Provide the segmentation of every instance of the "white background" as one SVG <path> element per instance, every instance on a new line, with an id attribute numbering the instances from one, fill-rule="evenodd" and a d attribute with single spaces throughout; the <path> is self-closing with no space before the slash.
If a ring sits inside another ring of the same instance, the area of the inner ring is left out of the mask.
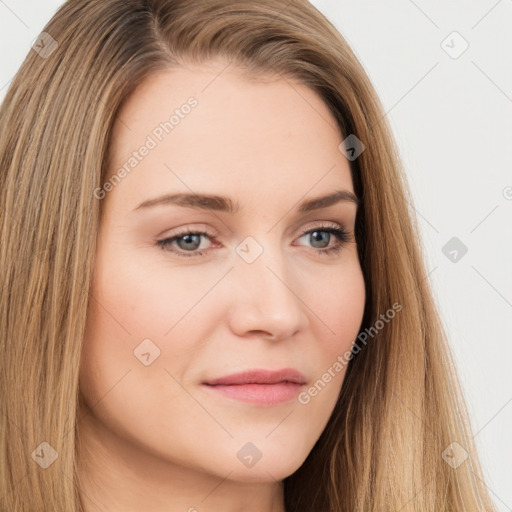
<path id="1" fill-rule="evenodd" d="M 369 75 L 383 104 L 399 145 L 414 198 L 414 207 L 422 233 L 431 283 L 448 332 L 469 408 L 476 440 L 489 489 L 500 511 L 512 511 L 512 271 L 512 4 L 512 0 L 451 1 L 399 0 L 374 1 L 312 0 L 313 4 L 329 18 L 348 41 Z M 0 0 L 0 101 L 35 38 L 62 2 L 55 0 Z M 454 236 L 466 245 L 469 251 L 455 264 L 443 254 L 442 248 Z M 469 46 L 459 57 L 453 58 L 463 47 L 463 41 L 452 34 L 456 30 Z"/>

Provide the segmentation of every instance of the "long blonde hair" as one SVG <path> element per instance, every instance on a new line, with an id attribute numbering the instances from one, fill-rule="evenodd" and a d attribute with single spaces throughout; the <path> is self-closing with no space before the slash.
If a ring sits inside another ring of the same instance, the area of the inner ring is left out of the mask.
<path id="1" fill-rule="evenodd" d="M 362 201 L 355 224 L 359 255 L 366 284 L 367 301 L 361 330 L 369 330 L 395 302 L 402 310 L 350 359 L 339 399 L 330 421 L 302 466 L 284 481 L 285 505 L 290 512 L 472 511 L 495 510 L 485 486 L 471 432 L 467 411 L 451 358 L 446 335 L 430 289 L 414 213 L 408 208 L 411 198 L 392 133 L 373 86 L 350 47 L 332 24 L 306 0 L 207 0 L 67 0 L 47 24 L 36 47 L 30 51 L 11 84 L 0 110 L 0 267 L 2 271 L 0 314 L 0 509 L 12 512 L 43 510 L 81 512 L 76 463 L 79 363 L 102 203 L 93 194 L 105 182 L 111 133 L 120 105 L 151 72 L 189 62 L 202 63 L 218 56 L 242 67 L 253 78 L 273 72 L 306 85 L 322 96 L 345 137 L 354 133 L 366 149 L 350 163 L 355 192 Z M 36 462 L 43 456 L 57 458 L 46 469 Z M 456 452 L 459 464 L 448 463 Z"/>

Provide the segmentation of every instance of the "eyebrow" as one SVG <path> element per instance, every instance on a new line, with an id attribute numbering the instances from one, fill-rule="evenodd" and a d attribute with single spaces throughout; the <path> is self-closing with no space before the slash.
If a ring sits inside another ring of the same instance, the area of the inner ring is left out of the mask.
<path id="1" fill-rule="evenodd" d="M 222 196 L 205 194 L 198 194 L 179 193 L 175 194 L 169 194 L 142 202 L 134 211 L 141 210 L 156 206 L 167 205 L 173 205 L 202 210 L 210 210 L 229 213 L 233 214 L 238 212 L 240 206 L 238 202 L 235 204 L 230 198 Z M 359 205 L 359 200 L 352 191 L 344 190 L 338 190 L 333 193 L 315 198 L 309 199 L 301 203 L 297 209 L 298 213 L 303 213 L 328 207 L 340 202 L 350 202 Z"/>

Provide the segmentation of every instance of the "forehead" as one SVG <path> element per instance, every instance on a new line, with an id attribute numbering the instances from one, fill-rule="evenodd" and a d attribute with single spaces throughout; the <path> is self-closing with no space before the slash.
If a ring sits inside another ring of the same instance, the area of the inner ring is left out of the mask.
<path id="1" fill-rule="evenodd" d="M 242 69 L 221 62 L 208 65 L 187 66 L 159 71 L 147 77 L 122 106 L 117 116 L 110 150 L 109 175 L 125 168 L 122 185 L 123 193 L 139 198 L 143 195 L 151 196 L 168 190 L 184 192 L 199 191 L 219 192 L 225 195 L 230 186 L 237 193 L 260 191 L 268 193 L 287 191 L 300 196 L 319 183 L 315 192 L 326 190 L 331 186 L 352 189 L 349 164 L 338 148 L 342 140 L 339 128 L 331 112 L 316 92 L 289 78 L 275 75 L 256 80 L 245 77 Z"/>

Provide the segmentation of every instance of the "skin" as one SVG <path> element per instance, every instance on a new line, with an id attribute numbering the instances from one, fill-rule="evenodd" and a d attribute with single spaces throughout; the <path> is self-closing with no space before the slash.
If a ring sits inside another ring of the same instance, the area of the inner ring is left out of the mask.
<path id="1" fill-rule="evenodd" d="M 306 405 L 295 399 L 273 406 L 255 405 L 225 397 L 202 387 L 202 381 L 254 368 L 295 368 L 307 377 L 307 390 L 329 369 L 340 355 L 351 348 L 361 325 L 365 300 L 364 281 L 353 236 L 357 205 L 343 201 L 323 209 L 299 214 L 295 210 L 299 202 L 340 190 L 354 191 L 347 159 L 337 148 L 343 139 L 328 108 L 314 91 L 287 78 L 269 76 L 263 81 L 247 80 L 241 69 L 222 61 L 161 71 L 147 78 L 122 107 L 115 124 L 109 171 L 116 172 L 154 129 L 192 95 L 199 104 L 117 185 L 104 196 L 80 371 L 79 466 L 81 497 L 86 512 L 109 511 L 284 512 L 283 480 L 299 468 L 324 430 L 337 400 L 345 373 L 345 367 Z M 134 210 L 142 202 L 169 193 L 190 192 L 226 195 L 241 206 L 239 213 L 199 210 L 173 205 L 162 205 Z M 199 238 L 202 256 L 185 256 L 192 251 L 181 238 L 170 245 L 183 256 L 157 246 L 157 241 L 205 227 L 212 235 Z M 319 254 L 338 242 L 335 236 L 324 232 L 319 241 L 303 231 L 327 224 L 342 227 L 353 234 L 337 254 Z M 160 356 L 146 367 L 133 353 L 143 339 L 149 339 L 160 349 Z M 237 246 L 250 235 L 264 250 L 251 264 L 236 252 Z M 236 454 L 249 441 L 263 456 L 252 468 L 242 464 Z"/>

